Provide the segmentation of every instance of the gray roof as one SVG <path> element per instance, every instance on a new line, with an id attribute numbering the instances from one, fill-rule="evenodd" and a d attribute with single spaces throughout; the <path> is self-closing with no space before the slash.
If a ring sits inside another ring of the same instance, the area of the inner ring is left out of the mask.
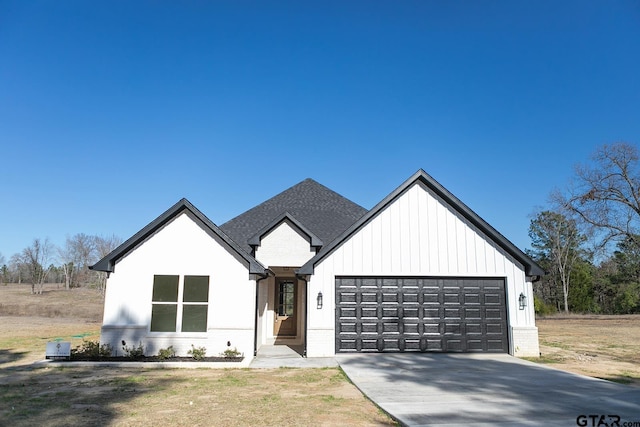
<path id="1" fill-rule="evenodd" d="M 230 250 L 246 261 L 250 274 L 265 274 L 266 269 L 253 257 L 240 248 L 237 244 L 228 237 L 210 220 L 191 203 L 187 199 L 183 198 L 133 236 L 119 246 L 105 257 L 89 268 L 97 271 L 114 272 L 116 262 L 149 238 L 183 212 L 190 212 L 202 226 L 208 229 L 222 240 Z"/>
<path id="2" fill-rule="evenodd" d="M 441 198 L 449 206 L 481 231 L 506 252 L 523 265 L 525 269 L 525 273 L 530 276 L 540 276 L 545 275 L 545 271 L 528 256 L 467 206 L 422 169 L 420 169 L 406 181 L 330 243 L 322 248 L 319 252 L 297 271 L 298 274 L 305 275 L 313 274 L 315 266 L 378 215 L 417 182 L 421 182 Z"/>
<path id="3" fill-rule="evenodd" d="M 250 240 L 255 243 L 256 234 L 268 232 L 270 227 L 274 226 L 286 217 L 293 219 L 296 224 L 316 237 L 326 244 L 338 236 L 365 214 L 367 210 L 315 181 L 311 179 L 306 179 L 220 226 L 222 231 L 247 251 L 251 251 Z"/>

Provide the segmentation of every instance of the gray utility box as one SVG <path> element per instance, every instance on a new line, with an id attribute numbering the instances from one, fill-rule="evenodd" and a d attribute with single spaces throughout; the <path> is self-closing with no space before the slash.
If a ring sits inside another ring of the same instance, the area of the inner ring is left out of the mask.
<path id="1" fill-rule="evenodd" d="M 71 343 L 69 342 L 64 342 L 60 341 L 58 342 L 47 342 L 46 347 L 46 359 L 69 359 L 70 355 Z"/>

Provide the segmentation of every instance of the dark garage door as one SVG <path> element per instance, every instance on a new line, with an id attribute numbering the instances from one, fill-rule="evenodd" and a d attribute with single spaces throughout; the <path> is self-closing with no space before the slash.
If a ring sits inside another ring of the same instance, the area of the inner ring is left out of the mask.
<path id="1" fill-rule="evenodd" d="M 336 352 L 418 351 L 461 352 L 508 352 L 508 341 L 505 287 L 504 278 L 440 278 L 422 277 L 418 278 L 378 277 L 336 277 Z"/>

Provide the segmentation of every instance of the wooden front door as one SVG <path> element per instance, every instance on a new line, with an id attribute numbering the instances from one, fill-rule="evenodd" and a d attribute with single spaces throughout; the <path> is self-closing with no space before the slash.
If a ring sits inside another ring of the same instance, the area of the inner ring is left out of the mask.
<path id="1" fill-rule="evenodd" d="M 296 279 L 278 279 L 276 283 L 276 293 L 275 297 L 276 306 L 274 332 L 274 336 L 296 336 L 297 329 L 296 310 Z"/>

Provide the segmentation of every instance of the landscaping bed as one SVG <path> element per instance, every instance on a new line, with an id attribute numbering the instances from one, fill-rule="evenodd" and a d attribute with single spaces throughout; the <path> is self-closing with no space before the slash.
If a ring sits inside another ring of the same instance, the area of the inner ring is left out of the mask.
<path id="1" fill-rule="evenodd" d="M 220 356 L 206 357 L 199 359 L 195 359 L 192 357 L 175 357 L 163 358 L 158 356 L 128 357 L 121 356 L 101 357 L 87 357 L 73 356 L 70 358 L 66 359 L 50 359 L 59 362 L 126 362 L 196 362 L 209 362 L 213 363 L 228 362 L 242 362 L 245 357 L 224 357 Z"/>

